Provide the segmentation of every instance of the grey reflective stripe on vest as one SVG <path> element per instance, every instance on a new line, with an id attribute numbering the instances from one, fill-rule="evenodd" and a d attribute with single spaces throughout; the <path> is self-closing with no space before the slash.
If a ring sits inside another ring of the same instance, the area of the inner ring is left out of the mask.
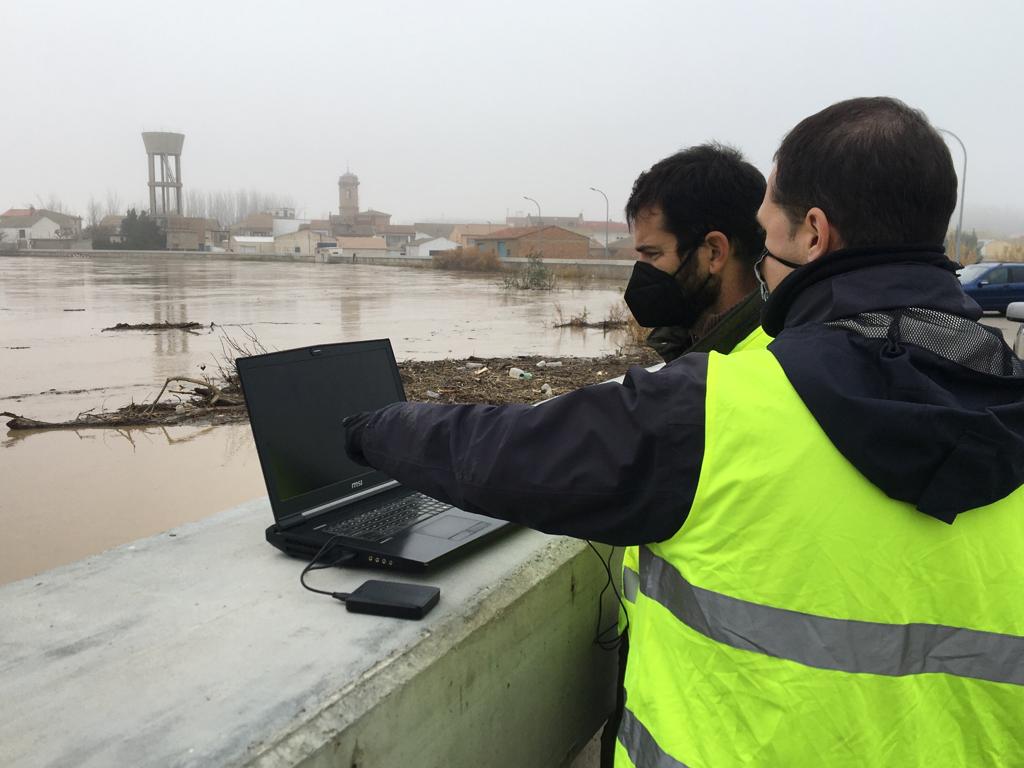
<path id="1" fill-rule="evenodd" d="M 667 562 L 642 546 L 640 550 L 640 589 L 643 594 L 661 604 L 684 624 L 716 641 L 740 649 L 793 661 L 812 667 L 855 673 L 901 676 L 926 673 L 937 673 L 1024 686 L 1024 637 L 934 624 L 890 624 L 829 618 L 745 601 L 691 585 Z"/>
<path id="2" fill-rule="evenodd" d="M 627 707 L 624 708 L 618 734 L 618 739 L 637 768 L 688 768 L 685 764 L 673 758 L 662 750 L 645 727 Z"/>
<path id="3" fill-rule="evenodd" d="M 639 585 L 639 574 L 628 566 L 624 566 L 622 581 L 623 596 L 631 602 L 635 603 Z"/>

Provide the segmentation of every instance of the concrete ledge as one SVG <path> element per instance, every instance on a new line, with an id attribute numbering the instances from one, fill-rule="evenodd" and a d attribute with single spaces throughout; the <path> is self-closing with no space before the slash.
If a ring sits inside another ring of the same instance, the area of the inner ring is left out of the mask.
<path id="1" fill-rule="evenodd" d="M 320 766 L 566 765 L 600 726 L 612 703 L 615 655 L 593 646 L 598 594 L 606 579 L 602 564 L 581 542 L 521 530 L 426 578 L 337 569 L 310 574 L 315 586 L 348 592 L 369 576 L 439 584 L 442 602 L 422 623 L 349 614 L 339 602 L 302 590 L 297 581 L 301 563 L 275 552 L 261 537 L 272 516 L 264 498 L 198 523 L 0 588 L 0 764 L 7 766 Z M 605 604 L 606 621 L 616 615 L 609 589 Z"/>

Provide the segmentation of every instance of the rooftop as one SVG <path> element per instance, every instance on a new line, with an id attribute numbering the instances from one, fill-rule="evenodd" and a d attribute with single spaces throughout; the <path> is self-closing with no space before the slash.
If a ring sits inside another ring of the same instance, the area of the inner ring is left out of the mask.
<path id="1" fill-rule="evenodd" d="M 585 236 L 574 232 L 564 227 L 553 225 L 545 225 L 534 227 L 509 227 L 488 233 L 471 236 L 478 240 L 512 240 L 552 230 L 562 233 L 585 239 Z"/>

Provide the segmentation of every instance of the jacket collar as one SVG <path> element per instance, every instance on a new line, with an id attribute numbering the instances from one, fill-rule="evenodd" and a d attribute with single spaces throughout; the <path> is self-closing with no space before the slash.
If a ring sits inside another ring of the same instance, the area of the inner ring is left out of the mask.
<path id="1" fill-rule="evenodd" d="M 828 254 L 788 275 L 772 292 L 764 307 L 763 326 L 768 335 L 776 336 L 786 327 L 853 316 L 865 312 L 909 306 L 924 307 L 976 319 L 982 315 L 979 306 L 963 293 L 955 274 L 960 267 L 946 257 L 942 247 L 916 245 L 842 249 Z"/>

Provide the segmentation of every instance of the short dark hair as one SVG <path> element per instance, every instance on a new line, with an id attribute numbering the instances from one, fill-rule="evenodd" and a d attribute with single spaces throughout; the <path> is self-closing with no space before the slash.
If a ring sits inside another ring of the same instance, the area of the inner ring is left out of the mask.
<path id="1" fill-rule="evenodd" d="M 764 245 L 764 234 L 755 217 L 765 194 L 766 182 L 760 171 L 745 160 L 739 150 L 717 143 L 708 143 L 685 149 L 658 162 L 636 179 L 625 210 L 627 220 L 632 226 L 640 212 L 656 206 L 663 212 L 665 229 L 676 237 L 680 254 L 698 244 L 707 233 L 716 230 L 727 236 L 738 259 L 754 263 Z"/>
<path id="2" fill-rule="evenodd" d="M 785 210 L 794 227 L 811 207 L 820 207 L 837 230 L 845 247 L 923 244 L 943 244 L 956 202 L 957 180 L 949 148 L 923 113 L 892 97 L 855 98 L 837 103 L 803 120 L 785 136 L 776 154 L 772 199 Z"/>

